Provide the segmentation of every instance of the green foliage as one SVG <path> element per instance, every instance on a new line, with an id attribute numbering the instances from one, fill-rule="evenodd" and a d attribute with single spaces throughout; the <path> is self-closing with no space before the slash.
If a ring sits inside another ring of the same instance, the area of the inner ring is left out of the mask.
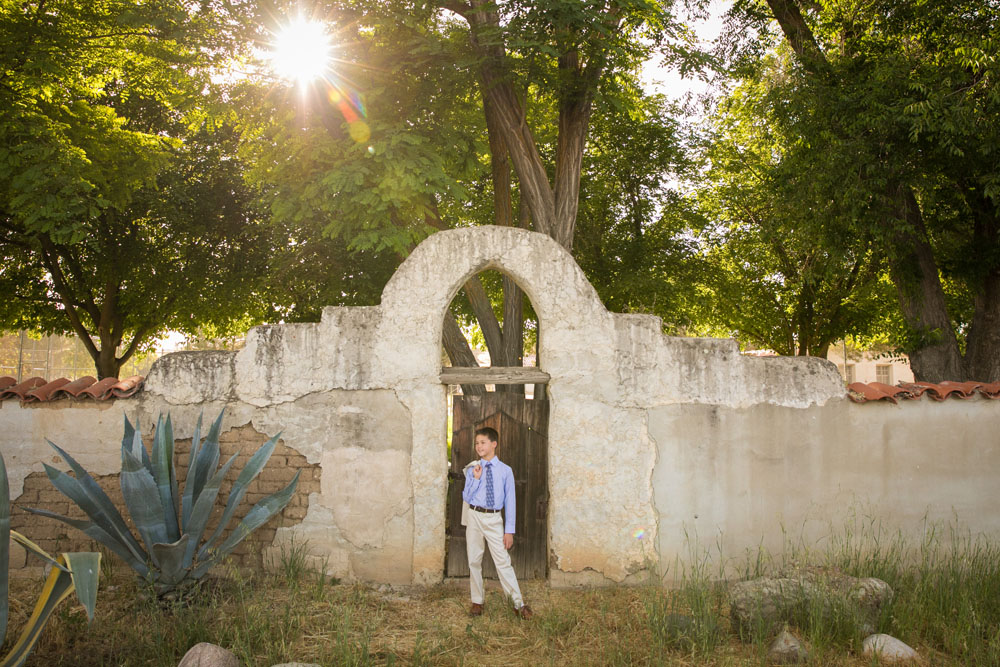
<path id="1" fill-rule="evenodd" d="M 699 288 L 706 268 L 689 232 L 689 204 L 675 191 L 672 176 L 693 168 L 681 142 L 682 132 L 675 119 L 681 112 L 661 96 L 646 96 L 637 92 L 599 99 L 585 156 L 581 182 L 582 195 L 573 248 L 574 255 L 608 308 L 615 312 L 641 312 L 660 316 L 669 332 L 682 333 L 702 321 Z"/>
<path id="2" fill-rule="evenodd" d="M 4 645 L 9 617 L 9 550 L 11 538 L 33 556 L 39 558 L 49 565 L 51 569 L 30 619 L 19 637 L 5 656 L 0 657 L 0 664 L 4 667 L 16 667 L 23 664 L 39 639 L 42 630 L 55 608 L 74 591 L 86 611 L 89 621 L 93 618 L 101 567 L 101 555 L 97 553 L 64 553 L 57 560 L 19 533 L 10 530 L 10 504 L 8 480 L 4 459 L 0 453 L 0 648 Z"/>
<path id="3" fill-rule="evenodd" d="M 45 471 L 53 485 L 76 504 L 88 516 L 86 520 L 73 519 L 41 509 L 27 508 L 30 512 L 59 520 L 79 530 L 108 548 L 122 559 L 141 577 L 149 581 L 160 596 L 198 580 L 227 555 L 243 540 L 287 505 L 297 485 L 299 472 L 284 489 L 266 497 L 255 504 L 223 541 L 222 534 L 232 519 L 249 485 L 259 474 L 271 456 L 280 434 L 268 440 L 252 456 L 233 484 L 217 526 L 206 539 L 205 534 L 222 482 L 236 458 L 235 454 L 219 468 L 219 438 L 223 413 L 220 413 L 202 442 L 200 416 L 193 435 L 187 476 L 183 489 L 179 488 L 175 469 L 173 432 L 170 417 L 157 419 L 151 455 L 145 450 L 140 433 L 126 418 L 121 448 L 122 464 L 120 480 L 124 501 L 141 540 L 135 538 L 117 509 L 92 477 L 68 454 L 53 443 L 49 443 L 70 466 L 75 476 L 71 476 L 46 464 Z"/>
<path id="4" fill-rule="evenodd" d="M 719 104 L 705 156 L 708 164 L 695 202 L 700 218 L 694 224 L 710 268 L 704 279 L 711 293 L 709 321 L 737 334 L 741 340 L 785 354 L 824 354 L 829 344 L 846 336 L 866 337 L 880 321 L 880 313 L 891 306 L 891 299 L 880 278 L 885 268 L 885 256 L 878 252 L 874 235 L 858 220 L 867 213 L 865 200 L 850 189 L 860 187 L 849 166 L 848 154 L 856 147 L 826 144 L 828 162 L 823 173 L 812 173 L 810 159 L 797 150 L 797 136 L 783 124 L 786 114 L 811 116 L 812 110 L 792 110 L 786 91 L 775 91 L 775 71 L 767 67 L 758 79 L 746 80 Z M 841 188 L 841 196 L 829 196 L 833 187 Z M 772 60 L 771 67 L 781 68 L 780 61 Z"/>
<path id="5" fill-rule="evenodd" d="M 1000 149 L 1000 96 L 997 34 L 1000 18 L 996 6 L 962 0 L 942 2 L 864 0 L 844 3 L 815 2 L 802 10 L 802 28 L 816 47 L 788 38 L 788 17 L 773 8 L 786 2 L 737 3 L 731 12 L 725 47 L 740 84 L 721 105 L 722 142 L 738 160 L 720 167 L 738 183 L 766 186 L 768 208 L 753 207 L 765 239 L 785 238 L 786 221 L 845 271 L 852 263 L 844 252 L 872 252 L 890 271 L 899 307 L 893 319 L 905 319 L 906 324 L 890 324 L 895 344 L 908 352 L 955 345 L 958 360 L 968 339 L 977 341 L 979 360 L 999 358 L 986 332 L 995 328 L 996 276 L 1000 274 L 1000 199 L 997 195 L 997 156 Z M 974 361 L 967 372 L 995 374 L 997 366 Z M 935 296 L 939 275 L 944 285 L 943 304 Z M 728 194 L 723 201 L 739 202 L 737 194 Z M 860 334 L 866 326 L 846 328 Z"/>
<path id="6" fill-rule="evenodd" d="M 246 6 L 206 2 L 197 11 L 184 2 L 57 2 L 3 4 L 0 13 L 0 64 L 5 74 L 0 96 L 0 251 L 5 268 L 0 281 L 7 298 L 0 307 L 0 328 L 77 334 L 87 346 L 101 377 L 117 375 L 121 364 L 167 329 L 186 331 L 208 323 L 222 328 L 249 312 L 258 322 L 263 304 L 258 298 L 269 249 L 281 241 L 273 238 L 242 180 L 243 166 L 235 156 L 237 137 L 225 87 L 212 82 L 212 75 L 246 50 Z"/>

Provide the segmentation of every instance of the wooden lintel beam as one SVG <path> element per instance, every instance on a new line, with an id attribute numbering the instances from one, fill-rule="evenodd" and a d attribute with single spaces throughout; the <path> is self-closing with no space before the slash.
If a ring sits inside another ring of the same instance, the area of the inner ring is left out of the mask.
<path id="1" fill-rule="evenodd" d="M 550 376 L 546 371 L 533 367 L 443 367 L 440 377 L 442 384 L 456 385 L 461 384 L 486 384 L 499 385 L 522 384 L 544 384 L 549 382 Z"/>

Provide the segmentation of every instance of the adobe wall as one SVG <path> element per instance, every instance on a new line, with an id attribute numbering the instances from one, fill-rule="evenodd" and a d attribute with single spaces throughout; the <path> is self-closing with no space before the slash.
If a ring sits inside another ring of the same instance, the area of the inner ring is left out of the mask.
<path id="1" fill-rule="evenodd" d="M 439 380 L 443 315 L 458 289 L 470 277 L 488 268 L 506 271 L 523 287 L 539 316 L 542 368 L 550 374 L 549 523 L 550 579 L 554 586 L 638 581 L 655 566 L 662 570 L 689 553 L 684 531 L 720 538 L 728 555 L 780 539 L 782 522 L 833 521 L 845 511 L 845 497 L 876 504 L 888 525 L 907 523 L 927 512 L 949 517 L 954 510 L 975 529 L 998 535 L 988 486 L 1000 470 L 1000 402 L 979 400 L 940 404 L 923 401 L 896 407 L 848 404 L 835 366 L 817 358 L 743 358 L 733 341 L 665 337 L 656 317 L 608 313 L 570 255 L 548 237 L 514 228 L 481 227 L 435 233 L 412 253 L 385 288 L 379 307 L 325 309 L 321 323 L 264 326 L 252 330 L 240 352 L 180 353 L 159 359 L 139 397 L 111 405 L 24 406 L 0 403 L 0 441 L 10 470 L 12 497 L 19 496 L 25 476 L 51 457 L 42 439 L 48 437 L 72 451 L 91 472 L 107 474 L 118 471 L 122 408 L 148 428 L 159 411 L 171 410 L 177 438 L 188 438 L 200 410 L 211 416 L 226 408 L 225 430 L 243 426 L 267 437 L 281 431 L 283 445 L 316 471 L 316 486 L 308 491 L 304 515 L 276 529 L 274 549 L 294 538 L 335 576 L 393 583 L 432 583 L 442 578 L 445 556 L 447 390 Z M 968 443 L 955 452 L 944 436 Z"/>

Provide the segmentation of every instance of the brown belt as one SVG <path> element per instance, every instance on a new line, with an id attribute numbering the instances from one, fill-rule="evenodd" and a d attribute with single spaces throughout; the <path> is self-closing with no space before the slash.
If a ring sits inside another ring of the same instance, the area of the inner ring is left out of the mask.
<path id="1" fill-rule="evenodd" d="M 476 506 L 470 505 L 470 508 L 475 511 L 483 513 L 498 513 L 502 510 L 496 509 L 488 509 Z"/>

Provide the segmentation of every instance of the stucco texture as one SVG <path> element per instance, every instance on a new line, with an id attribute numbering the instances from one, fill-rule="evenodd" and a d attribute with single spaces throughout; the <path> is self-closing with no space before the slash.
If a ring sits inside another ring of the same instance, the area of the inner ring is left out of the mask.
<path id="1" fill-rule="evenodd" d="M 995 533 L 1000 527 L 984 516 L 1000 461 L 996 445 L 975 449 L 965 443 L 1000 433 L 1000 402 L 966 401 L 957 406 L 924 402 L 891 409 L 848 404 L 835 366 L 815 358 L 756 359 L 741 356 L 733 340 L 664 337 L 657 317 L 608 313 L 571 255 L 547 236 L 513 228 L 479 227 L 435 233 L 417 247 L 386 286 L 379 307 L 325 309 L 319 323 L 262 326 L 252 330 L 242 351 L 169 354 L 154 365 L 141 396 L 109 405 L 80 404 L 31 408 L 5 402 L 0 409 L 0 445 L 8 459 L 14 496 L 22 479 L 48 457 L 44 437 L 68 444 L 99 475 L 117 471 L 122 409 L 148 426 L 159 411 L 172 411 L 178 439 L 188 437 L 198 415 L 226 409 L 225 427 L 249 425 L 262 434 L 282 433 L 283 442 L 321 470 L 302 522 L 278 528 L 274 551 L 293 540 L 306 545 L 312 561 L 339 577 L 394 583 L 434 583 L 443 577 L 445 554 L 447 399 L 440 380 L 443 316 L 461 284 L 484 269 L 498 269 L 512 276 L 527 294 L 539 318 L 541 368 L 550 374 L 548 549 L 552 585 L 631 583 L 688 555 L 690 533 L 719 535 L 728 552 L 781 539 L 780 521 L 831 520 L 844 508 L 844 497 L 862 498 L 885 510 L 887 521 L 909 521 L 929 509 L 942 515 L 956 508 L 978 528 Z M 950 441 L 960 454 L 934 465 Z"/>

